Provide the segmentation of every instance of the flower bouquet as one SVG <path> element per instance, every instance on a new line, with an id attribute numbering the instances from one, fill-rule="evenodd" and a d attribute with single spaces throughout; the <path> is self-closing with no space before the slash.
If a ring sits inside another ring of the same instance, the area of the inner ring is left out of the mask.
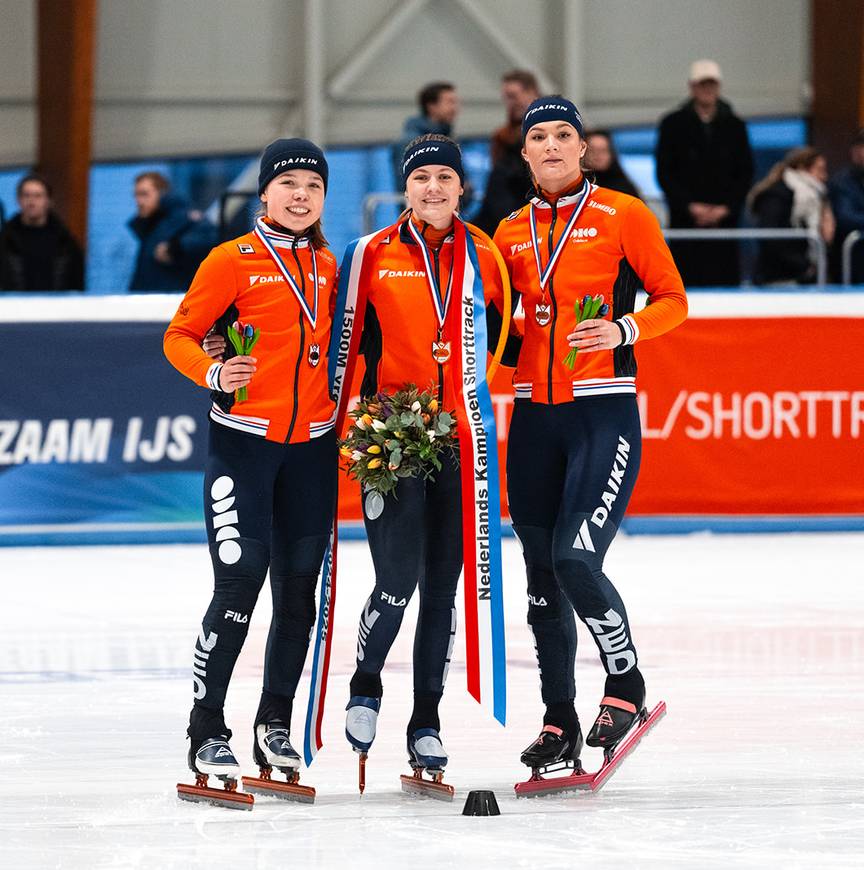
<path id="1" fill-rule="evenodd" d="M 340 441 L 340 454 L 346 460 L 348 476 L 360 482 L 366 492 L 374 491 L 383 496 L 395 489 L 399 478 L 420 477 L 429 478 L 442 467 L 441 456 L 447 451 L 454 452 L 456 439 L 456 422 L 453 413 L 441 410 L 432 392 L 419 390 L 413 383 L 391 395 L 380 393 L 368 400 L 361 400 L 349 414 L 353 421 L 344 440 Z"/>
<path id="2" fill-rule="evenodd" d="M 574 306 L 576 316 L 577 324 L 589 319 L 597 317 L 604 318 L 609 310 L 609 306 L 604 301 L 604 297 L 600 295 L 591 296 L 586 294 L 582 300 L 577 300 Z M 564 359 L 563 362 L 571 371 L 575 365 L 578 348 L 573 347 Z"/>
<path id="3" fill-rule="evenodd" d="M 245 324 L 238 320 L 228 327 L 228 337 L 237 354 L 240 355 L 248 355 L 254 347 L 260 336 L 260 329 L 254 327 L 250 324 Z M 236 398 L 238 402 L 246 401 L 248 397 L 247 386 L 239 388 L 236 392 Z"/>

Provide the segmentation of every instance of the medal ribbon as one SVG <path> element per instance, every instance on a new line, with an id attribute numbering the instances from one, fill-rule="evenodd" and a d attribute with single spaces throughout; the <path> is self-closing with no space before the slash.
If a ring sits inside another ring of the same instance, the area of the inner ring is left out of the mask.
<path id="1" fill-rule="evenodd" d="M 499 478 L 495 416 L 485 370 L 487 350 L 486 304 L 477 250 L 467 226 L 458 217 L 454 221 L 453 257 L 450 282 L 460 300 L 456 305 L 436 305 L 437 315 L 443 307 L 446 317 L 442 331 L 455 349 L 446 377 L 451 381 L 459 438 L 463 534 L 466 670 L 469 693 L 503 724 L 506 718 L 506 663 L 503 592 L 500 545 Z M 328 360 L 331 392 L 337 399 L 336 429 L 341 433 L 353 389 L 355 364 L 358 358 L 369 290 L 375 283 L 376 250 L 385 239 L 398 238 L 400 223 L 351 243 L 342 261 Z M 431 263 L 427 262 L 427 275 L 431 275 Z"/>
<path id="2" fill-rule="evenodd" d="M 309 305 L 300 287 L 291 274 L 276 249 L 266 235 L 269 228 L 260 217 L 256 222 L 255 232 L 291 289 L 300 304 L 301 308 L 311 325 L 314 332 L 316 326 L 318 307 L 319 292 L 317 264 L 314 246 L 310 244 L 314 289 L 314 309 L 310 309 Z"/>
<path id="3" fill-rule="evenodd" d="M 420 247 L 424 261 L 427 280 L 439 326 L 439 331 L 443 329 L 451 298 L 453 275 L 453 269 L 451 264 L 445 298 L 441 298 L 440 289 L 432 265 L 432 258 L 425 240 L 422 235 L 416 228 L 409 216 L 407 223 L 409 231 Z"/>
<path id="4" fill-rule="evenodd" d="M 586 180 L 580 193 L 581 198 L 567 222 L 566 226 L 553 250 L 552 255 L 545 269 L 542 267 L 536 225 L 535 207 L 532 202 L 529 210 L 531 238 L 540 285 L 541 293 L 545 293 L 545 287 L 551 277 L 566 243 L 574 226 L 587 203 L 591 189 L 591 184 Z"/>

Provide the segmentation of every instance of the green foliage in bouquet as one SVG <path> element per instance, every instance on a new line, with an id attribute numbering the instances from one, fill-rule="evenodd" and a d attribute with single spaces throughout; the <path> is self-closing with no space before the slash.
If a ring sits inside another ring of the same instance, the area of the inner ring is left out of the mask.
<path id="1" fill-rule="evenodd" d="M 581 301 L 577 299 L 574 308 L 577 324 L 596 317 L 605 318 L 609 310 L 609 306 L 605 303 L 603 295 L 594 295 L 596 296 L 585 295 Z M 562 363 L 572 370 L 575 366 L 578 348 L 572 347 L 567 355 Z"/>
<path id="2" fill-rule="evenodd" d="M 238 355 L 248 355 L 254 347 L 260 336 L 260 329 L 254 327 L 250 324 L 246 324 L 238 320 L 228 327 L 228 337 Z M 246 401 L 248 397 L 248 389 L 245 385 L 234 392 L 238 402 Z"/>
<path id="3" fill-rule="evenodd" d="M 340 454 L 347 463 L 348 476 L 361 482 L 365 491 L 375 490 L 383 495 L 394 490 L 400 478 L 409 477 L 433 478 L 434 472 L 441 470 L 443 453 L 455 451 L 456 423 L 453 413 L 441 410 L 433 392 L 419 390 L 413 383 L 392 395 L 380 393 L 368 400 L 362 401 L 349 414 L 353 421 L 344 440 L 340 441 Z"/>

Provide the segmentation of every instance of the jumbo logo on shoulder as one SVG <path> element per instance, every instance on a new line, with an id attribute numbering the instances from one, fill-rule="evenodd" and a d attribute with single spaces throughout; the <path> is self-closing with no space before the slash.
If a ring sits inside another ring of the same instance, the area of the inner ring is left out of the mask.
<path id="1" fill-rule="evenodd" d="M 539 326 L 544 327 L 550 323 L 551 319 L 551 304 L 546 304 L 538 303 L 535 308 L 535 319 Z"/>
<path id="2" fill-rule="evenodd" d="M 451 355 L 451 343 L 448 341 L 432 341 L 432 356 L 436 363 L 443 364 L 447 362 Z"/>
<path id="3" fill-rule="evenodd" d="M 320 358 L 320 344 L 313 344 L 309 346 L 308 353 L 308 362 L 310 366 L 314 368 L 319 364 Z"/>

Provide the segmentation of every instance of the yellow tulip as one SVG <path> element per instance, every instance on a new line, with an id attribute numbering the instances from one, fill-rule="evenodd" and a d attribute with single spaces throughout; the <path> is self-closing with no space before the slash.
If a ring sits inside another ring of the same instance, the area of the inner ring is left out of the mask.
<path id="1" fill-rule="evenodd" d="M 432 399 L 429 404 L 429 412 L 433 414 L 437 412 L 438 408 L 438 403 L 436 399 Z"/>
<path id="2" fill-rule="evenodd" d="M 372 454 L 379 454 L 383 451 L 379 445 L 372 445 L 367 448 L 367 453 Z"/>
<path id="3" fill-rule="evenodd" d="M 368 462 L 368 469 L 375 469 L 379 468 L 382 464 L 382 460 L 379 458 L 374 458 Z"/>
<path id="4" fill-rule="evenodd" d="M 352 449 L 346 446 L 340 447 L 340 455 L 345 458 L 351 458 L 352 454 Z"/>
<path id="5" fill-rule="evenodd" d="M 365 414 L 360 418 L 366 427 L 372 426 L 373 422 L 373 418 L 368 414 Z"/>

